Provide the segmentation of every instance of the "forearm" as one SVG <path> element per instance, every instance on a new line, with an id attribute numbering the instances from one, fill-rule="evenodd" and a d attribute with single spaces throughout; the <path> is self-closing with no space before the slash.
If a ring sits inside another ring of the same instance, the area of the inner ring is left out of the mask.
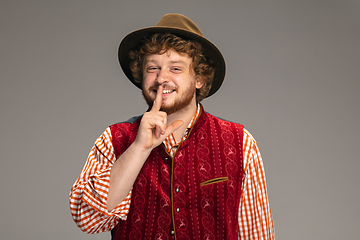
<path id="1" fill-rule="evenodd" d="M 107 204 L 107 208 L 109 211 L 116 207 L 127 195 L 132 187 L 144 163 L 153 149 L 161 144 L 167 136 L 177 130 L 183 125 L 183 121 L 178 120 L 167 126 L 167 114 L 160 111 L 162 96 L 162 87 L 160 87 L 153 106 L 150 112 L 146 112 L 142 117 L 137 134 L 136 139 L 116 161 L 111 169 L 110 180 L 110 186 Z"/>
<path id="2" fill-rule="evenodd" d="M 114 164 L 111 170 L 110 175 L 110 185 L 109 192 L 107 200 L 107 207 L 108 211 L 111 211 L 123 201 L 129 193 L 144 163 L 148 157 L 152 149 L 144 149 L 139 146 L 135 142 L 129 146 L 129 147 L 117 160 Z"/>

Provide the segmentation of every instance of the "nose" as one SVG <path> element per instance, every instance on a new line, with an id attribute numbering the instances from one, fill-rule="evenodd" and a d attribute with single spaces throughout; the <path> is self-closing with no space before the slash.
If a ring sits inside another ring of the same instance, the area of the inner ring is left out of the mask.
<path id="1" fill-rule="evenodd" d="M 164 83 L 168 82 L 169 80 L 167 72 L 165 69 L 160 69 L 158 72 L 156 80 L 157 84 L 162 85 Z"/>

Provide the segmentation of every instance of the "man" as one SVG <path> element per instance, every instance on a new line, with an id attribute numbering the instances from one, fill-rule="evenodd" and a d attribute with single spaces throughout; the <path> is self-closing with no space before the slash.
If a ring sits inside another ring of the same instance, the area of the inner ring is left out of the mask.
<path id="1" fill-rule="evenodd" d="M 200 30 L 191 20 L 180 14 L 166 14 L 156 26 L 142 29 L 132 32 L 123 39 L 119 48 L 119 62 L 128 79 L 141 89 L 149 108 L 143 115 L 111 126 L 98 138 L 78 179 L 71 190 L 70 201 L 72 215 L 77 225 L 85 232 L 94 233 L 112 230 L 112 239 L 274 239 L 274 228 L 266 190 L 265 178 L 261 156 L 255 140 L 242 125 L 217 118 L 205 112 L 199 101 L 213 94 L 221 87 L 225 73 L 225 62 L 219 50 L 208 40 L 204 38 Z"/>

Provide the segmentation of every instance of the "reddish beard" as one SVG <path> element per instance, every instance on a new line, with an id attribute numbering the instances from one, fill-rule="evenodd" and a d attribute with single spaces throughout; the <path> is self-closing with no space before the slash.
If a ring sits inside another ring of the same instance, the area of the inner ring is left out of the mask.
<path id="1" fill-rule="evenodd" d="M 191 102 L 196 92 L 196 84 L 194 83 L 184 91 L 180 98 L 178 98 L 174 99 L 174 102 L 170 105 L 166 105 L 162 104 L 160 111 L 166 112 L 168 116 L 169 115 L 173 113 L 177 112 L 188 106 Z M 150 109 L 152 108 L 155 97 L 150 97 L 150 93 L 157 89 L 159 85 L 157 83 L 156 86 L 152 86 L 147 90 L 142 89 L 142 94 Z M 167 85 L 163 84 L 164 89 L 167 89 Z M 176 88 L 175 91 L 178 92 L 178 88 Z"/>

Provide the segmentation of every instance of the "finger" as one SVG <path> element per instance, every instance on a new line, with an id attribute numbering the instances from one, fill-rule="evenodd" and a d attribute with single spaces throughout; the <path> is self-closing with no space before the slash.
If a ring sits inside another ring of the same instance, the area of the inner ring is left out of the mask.
<path id="1" fill-rule="evenodd" d="M 160 85 L 157 90 L 156 96 L 154 101 L 153 104 L 151 111 L 153 112 L 155 111 L 159 111 L 161 107 L 162 101 L 162 97 L 163 87 Z"/>
<path id="2" fill-rule="evenodd" d="M 151 118 L 149 123 L 152 127 L 154 131 L 156 138 L 157 138 L 161 137 L 159 136 L 165 134 L 166 130 L 166 125 L 167 121 L 166 112 L 165 114 L 164 112 L 165 116 L 162 116 L 161 112 L 159 112 Z"/>
<path id="3" fill-rule="evenodd" d="M 179 120 L 178 120 L 174 122 L 166 128 L 165 134 L 159 135 L 158 134 L 157 138 L 159 142 L 155 145 L 158 146 L 163 140 L 164 142 L 164 139 L 168 137 L 170 134 L 174 132 L 178 129 L 183 125 L 183 121 Z"/>
<path id="4" fill-rule="evenodd" d="M 165 131 L 161 129 L 161 127 L 157 125 L 155 129 L 155 134 L 156 138 L 160 138 L 161 134 L 163 134 Z"/>

